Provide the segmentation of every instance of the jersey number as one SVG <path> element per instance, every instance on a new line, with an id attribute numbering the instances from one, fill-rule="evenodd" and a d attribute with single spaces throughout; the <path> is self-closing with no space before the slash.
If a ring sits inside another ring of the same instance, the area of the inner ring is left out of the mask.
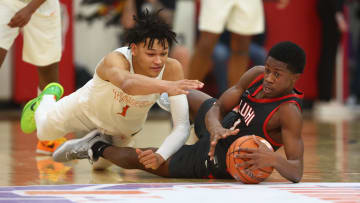
<path id="1" fill-rule="evenodd" d="M 119 114 L 125 117 L 128 109 L 130 106 L 126 105 L 127 106 L 124 106 L 121 113 L 116 113 Z"/>

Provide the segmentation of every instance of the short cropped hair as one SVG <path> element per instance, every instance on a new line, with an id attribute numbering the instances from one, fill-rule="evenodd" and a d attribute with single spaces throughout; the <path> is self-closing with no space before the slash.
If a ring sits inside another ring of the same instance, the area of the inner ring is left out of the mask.
<path id="1" fill-rule="evenodd" d="M 134 27 L 130 29 L 125 31 L 124 36 L 124 43 L 128 44 L 129 48 L 132 43 L 137 44 L 143 42 L 146 44 L 146 40 L 149 39 L 148 48 L 152 48 L 154 42 L 156 38 L 165 49 L 166 41 L 167 41 L 170 48 L 174 40 L 176 43 L 176 33 L 171 30 L 171 26 L 168 24 L 159 16 L 160 10 L 153 12 L 149 12 L 146 8 L 146 10 L 140 13 L 138 17 L 134 16 L 135 23 Z"/>
<path id="2" fill-rule="evenodd" d="M 283 62 L 287 64 L 287 67 L 291 72 L 296 73 L 301 73 L 303 72 L 306 61 L 306 55 L 303 49 L 294 43 L 293 43 L 289 41 L 285 41 L 277 44 L 272 47 L 269 52 L 268 55 L 275 59 Z"/>

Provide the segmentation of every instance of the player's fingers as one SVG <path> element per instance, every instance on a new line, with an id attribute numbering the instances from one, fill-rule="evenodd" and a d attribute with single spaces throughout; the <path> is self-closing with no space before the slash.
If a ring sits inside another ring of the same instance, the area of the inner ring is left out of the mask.
<path id="1" fill-rule="evenodd" d="M 250 161 L 245 161 L 241 163 L 236 164 L 235 167 L 238 168 L 248 168 L 254 164 L 254 161 L 252 160 L 248 160 Z"/>
<path id="2" fill-rule="evenodd" d="M 257 151 L 257 149 L 251 148 L 243 148 L 239 147 L 238 149 L 237 147 L 237 151 L 242 152 L 246 152 L 253 153 Z"/>
<path id="3" fill-rule="evenodd" d="M 208 155 L 210 158 L 210 160 L 212 160 L 214 156 L 215 146 L 210 146 L 209 152 Z"/>
<path id="4" fill-rule="evenodd" d="M 155 164 L 149 164 L 145 165 L 145 168 L 150 168 L 154 170 L 155 170 L 159 167 Z"/>
<path id="5" fill-rule="evenodd" d="M 149 159 L 145 160 L 143 163 L 143 165 L 153 165 L 153 163 L 156 163 L 156 158 L 154 157 L 149 157 Z"/>
<path id="6" fill-rule="evenodd" d="M 18 17 L 16 14 L 10 21 L 9 26 L 12 27 L 18 27 L 21 23 L 23 21 L 22 18 Z"/>
<path id="7" fill-rule="evenodd" d="M 238 134 L 239 130 L 240 129 L 236 129 L 234 130 L 229 130 L 225 132 L 222 136 L 222 138 L 225 138 L 229 136 L 236 135 Z"/>
<path id="8" fill-rule="evenodd" d="M 15 21 L 13 17 L 8 24 L 9 27 L 15 27 L 16 23 L 16 19 Z"/>
<path id="9" fill-rule="evenodd" d="M 143 151 L 140 149 L 136 148 L 135 150 L 138 155 L 141 155 Z"/>
<path id="10" fill-rule="evenodd" d="M 150 164 L 143 164 L 145 168 L 151 168 L 153 166 Z"/>
<path id="11" fill-rule="evenodd" d="M 142 163 L 143 163 L 148 160 L 152 158 L 153 156 L 154 158 L 154 154 L 149 153 L 145 151 L 146 152 L 143 152 L 139 157 L 138 155 L 139 159 L 139 162 Z"/>
<path id="12" fill-rule="evenodd" d="M 139 159 L 140 163 L 144 163 L 143 164 L 148 162 L 150 160 L 154 158 L 154 155 L 150 154 L 151 155 L 143 156 L 143 157 Z"/>
<path id="13" fill-rule="evenodd" d="M 142 157 L 149 156 L 147 155 L 154 153 L 150 150 L 144 150 L 146 151 L 142 151 L 139 155 L 139 158 L 144 158 Z"/>
<path id="14" fill-rule="evenodd" d="M 252 137 L 257 145 L 260 146 L 261 146 L 261 143 L 259 139 L 255 137 L 257 136 L 253 135 L 252 136 Z"/>
<path id="15" fill-rule="evenodd" d="M 185 80 L 183 83 L 184 87 L 191 89 L 195 89 L 202 88 L 204 84 L 201 82 L 197 80 Z"/>
<path id="16" fill-rule="evenodd" d="M 247 168 L 250 170 L 255 170 L 259 168 L 257 164 L 253 164 L 249 167 Z"/>
<path id="17" fill-rule="evenodd" d="M 254 158 L 254 154 L 246 153 L 240 153 L 242 154 L 238 154 L 234 157 L 241 159 L 253 159 Z"/>

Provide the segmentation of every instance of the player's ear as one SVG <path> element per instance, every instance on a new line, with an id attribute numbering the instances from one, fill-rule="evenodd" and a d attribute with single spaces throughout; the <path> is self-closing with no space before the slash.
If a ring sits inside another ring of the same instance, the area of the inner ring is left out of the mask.
<path id="1" fill-rule="evenodd" d="M 300 73 L 296 73 L 294 74 L 293 75 L 293 81 L 294 83 L 300 78 L 301 74 Z"/>
<path id="2" fill-rule="evenodd" d="M 137 55 L 136 54 L 137 46 L 135 43 L 131 43 L 133 44 L 130 44 L 131 51 L 133 56 Z"/>

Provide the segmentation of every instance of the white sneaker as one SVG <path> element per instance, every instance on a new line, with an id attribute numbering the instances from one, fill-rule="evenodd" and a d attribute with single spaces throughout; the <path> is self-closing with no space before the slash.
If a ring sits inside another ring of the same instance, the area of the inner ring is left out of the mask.
<path id="1" fill-rule="evenodd" d="M 101 134 L 98 130 L 93 130 L 93 131 L 89 133 L 85 136 L 82 138 L 78 139 L 74 139 L 67 141 L 55 150 L 55 151 L 52 156 L 54 161 L 59 162 L 65 162 L 77 159 L 88 159 L 91 163 L 97 160 L 100 157 L 94 157 L 93 154 L 91 147 L 97 142 L 100 141 L 110 144 L 111 141 L 107 140 L 105 135 Z"/>

